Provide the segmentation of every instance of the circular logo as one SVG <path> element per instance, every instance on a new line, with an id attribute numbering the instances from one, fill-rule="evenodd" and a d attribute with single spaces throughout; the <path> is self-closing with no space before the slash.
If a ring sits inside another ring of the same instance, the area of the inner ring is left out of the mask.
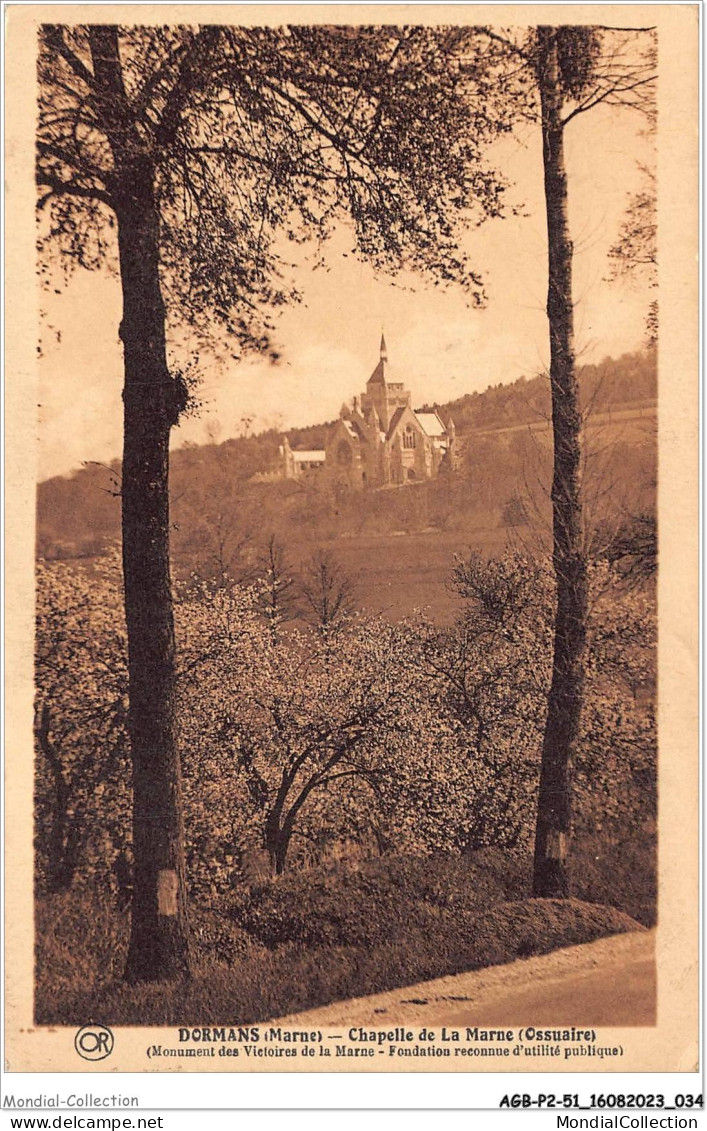
<path id="1" fill-rule="evenodd" d="M 75 1048 L 79 1056 L 88 1061 L 99 1061 L 108 1057 L 113 1050 L 114 1042 L 114 1037 L 109 1027 L 95 1023 L 84 1026 L 77 1031 L 74 1041 Z"/>

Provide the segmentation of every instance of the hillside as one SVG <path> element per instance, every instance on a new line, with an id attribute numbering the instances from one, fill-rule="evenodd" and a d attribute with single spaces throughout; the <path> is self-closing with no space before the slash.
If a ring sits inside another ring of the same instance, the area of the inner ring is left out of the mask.
<path id="1" fill-rule="evenodd" d="M 501 429 L 523 425 L 532 425 L 549 419 L 551 411 L 549 379 L 541 373 L 531 379 L 521 378 L 509 385 L 499 384 L 479 393 L 468 394 L 453 401 L 424 407 L 434 408 L 445 418 L 452 414 L 458 432 Z M 586 365 L 580 371 L 580 403 L 583 412 L 603 414 L 639 404 L 654 403 L 657 397 L 657 369 L 655 351 L 624 354 L 619 359 L 607 359 L 596 365 Z"/>
<path id="2" fill-rule="evenodd" d="M 442 582 L 452 554 L 472 545 L 496 554 L 512 534 L 543 541 L 549 529 L 548 489 L 551 473 L 551 434 L 549 426 L 549 383 L 543 375 L 433 406 L 445 420 L 453 416 L 461 442 L 462 462 L 456 474 L 399 489 L 344 494 L 321 480 L 252 482 L 253 477 L 274 467 L 281 438 L 274 430 L 210 445 L 188 444 L 173 453 L 171 473 L 174 565 L 178 575 L 195 571 L 207 577 L 225 571 L 244 578 L 258 571 L 265 541 L 273 534 L 296 559 L 303 560 L 315 545 L 333 547 L 352 572 L 363 576 L 369 603 L 384 607 L 406 605 L 399 588 L 415 590 L 415 603 L 424 602 L 433 588 Z M 585 439 L 585 485 L 588 519 L 595 525 L 615 517 L 653 509 L 656 474 L 656 367 L 654 354 L 633 354 L 584 368 L 581 375 L 582 402 L 588 411 Z M 116 461 L 110 468 L 91 463 L 70 476 L 52 478 L 38 486 L 38 553 L 68 559 L 97 557 L 120 538 L 120 464 Z M 328 425 L 320 424 L 288 431 L 292 447 L 323 447 Z M 425 570 L 415 579 L 412 543 L 403 551 L 402 535 L 427 548 Z"/>

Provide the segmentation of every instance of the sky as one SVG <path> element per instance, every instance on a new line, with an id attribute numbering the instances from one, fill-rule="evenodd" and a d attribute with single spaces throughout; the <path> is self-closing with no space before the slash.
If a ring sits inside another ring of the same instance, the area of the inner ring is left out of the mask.
<path id="1" fill-rule="evenodd" d="M 513 186 L 508 196 L 522 214 L 471 229 L 464 238 L 475 270 L 482 275 L 489 300 L 483 310 L 470 309 L 460 289 L 441 290 L 419 277 L 378 277 L 350 254 L 352 234 L 341 226 L 327 248 L 328 270 L 314 270 L 304 257 L 293 276 L 305 299 L 278 317 L 275 339 L 282 353 L 278 365 L 256 357 L 224 365 L 203 353 L 199 360 L 201 414 L 183 421 L 173 432 L 172 446 L 231 437 L 273 426 L 280 430 L 335 419 L 343 403 L 360 393 L 377 362 L 381 328 L 385 330 L 391 371 L 411 389 L 414 405 L 451 399 L 538 372 L 548 364 L 548 328 L 544 311 L 547 273 L 540 130 L 528 124 L 519 137 L 502 141 L 492 156 Z M 642 347 L 650 294 L 641 280 L 608 283 L 608 250 L 616 241 L 629 196 L 642 185 L 638 162 L 651 162 L 651 147 L 638 116 L 627 111 L 600 107 L 575 119 L 565 130 L 571 230 L 575 248 L 574 287 L 577 348 L 581 361 L 593 362 Z M 57 280 L 59 293 L 41 297 L 46 316 L 39 376 L 39 479 L 70 472 L 89 460 L 105 463 L 120 457 L 122 422 L 122 356 L 118 335 L 120 296 L 118 279 L 105 273 L 78 271 L 66 286 Z"/>

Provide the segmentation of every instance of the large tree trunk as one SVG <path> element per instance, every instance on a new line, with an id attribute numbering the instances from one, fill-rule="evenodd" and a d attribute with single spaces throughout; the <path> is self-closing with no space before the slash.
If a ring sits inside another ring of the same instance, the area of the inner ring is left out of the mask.
<path id="1" fill-rule="evenodd" d="M 134 983 L 189 974 L 189 948 L 180 765 L 177 745 L 175 647 L 169 559 L 169 436 L 181 408 L 178 384 L 169 375 L 166 358 L 165 313 L 159 279 L 159 222 L 153 159 L 135 122 L 125 87 L 116 25 L 91 25 L 89 35 L 97 97 L 113 154 L 112 199 L 117 219 L 123 311 L 120 333 L 124 349 L 124 443 L 122 473 L 122 533 L 125 609 L 128 641 L 129 701 L 128 723 L 133 771 L 133 847 L 134 863 L 131 934 L 124 978 Z"/>
<path id="2" fill-rule="evenodd" d="M 265 830 L 265 846 L 269 857 L 272 870 L 275 875 L 284 874 L 291 835 L 291 830 L 287 830 L 282 823 L 282 812 L 271 811 L 266 821 Z"/>
<path id="3" fill-rule="evenodd" d="M 533 891 L 536 896 L 567 897 L 571 891 L 567 857 L 571 823 L 572 778 L 575 749 L 578 740 L 583 693 L 587 598 L 587 573 L 582 541 L 580 485 L 580 453 L 581 423 L 575 362 L 572 290 L 572 244 L 569 237 L 566 176 L 563 149 L 562 100 L 555 28 L 538 28 L 538 78 L 541 98 L 544 174 L 549 253 L 548 311 L 551 359 L 550 371 L 554 450 L 552 497 L 553 525 L 553 557 L 557 594 L 552 676 L 543 746 L 535 847 Z"/>
<path id="4" fill-rule="evenodd" d="M 189 950 L 180 769 L 175 708 L 175 645 L 169 561 L 169 435 L 178 414 L 176 386 L 166 367 L 165 314 L 160 288 L 158 258 L 158 219 L 154 199 L 153 171 L 148 160 L 139 159 L 123 172 L 125 188 L 118 198 L 119 251 L 123 297 L 123 316 L 120 332 L 124 348 L 124 449 L 122 471 L 122 528 L 125 601 L 129 659 L 129 730 L 133 770 L 133 835 L 134 869 L 131 935 L 125 975 L 128 981 L 152 980 L 189 973 Z"/>

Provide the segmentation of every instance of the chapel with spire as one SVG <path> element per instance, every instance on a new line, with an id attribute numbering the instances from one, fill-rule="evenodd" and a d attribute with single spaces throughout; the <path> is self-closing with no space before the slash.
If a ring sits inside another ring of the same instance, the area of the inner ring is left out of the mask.
<path id="1" fill-rule="evenodd" d="M 354 397 L 352 408 L 345 408 L 327 438 L 324 462 L 326 474 L 337 482 L 355 489 L 398 485 L 433 478 L 444 467 L 452 467 L 456 458 L 454 425 L 451 419 L 445 426 L 437 412 L 413 411 L 410 392 L 390 367 L 386 342 L 382 333 L 378 361 L 360 398 Z"/>
<path id="2" fill-rule="evenodd" d="M 386 342 L 382 333 L 378 361 L 361 396 L 355 396 L 351 406 L 342 407 L 340 418 L 328 433 L 325 450 L 292 450 L 286 436 L 280 448 L 280 471 L 275 473 L 287 479 L 313 474 L 325 475 L 329 481 L 351 488 L 398 486 L 435 477 L 441 470 L 455 468 L 458 456 L 455 429 L 451 418 L 445 425 L 437 413 L 413 410 L 410 392 L 390 367 Z"/>

